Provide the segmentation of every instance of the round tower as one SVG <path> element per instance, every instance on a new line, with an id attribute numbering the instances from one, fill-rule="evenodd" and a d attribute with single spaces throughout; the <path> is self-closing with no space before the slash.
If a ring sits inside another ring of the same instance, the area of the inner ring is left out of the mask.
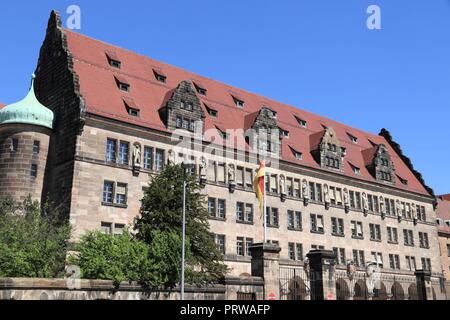
<path id="1" fill-rule="evenodd" d="M 44 183 L 44 178 L 47 166 L 47 160 L 54 116 L 52 111 L 41 104 L 35 96 L 34 87 L 34 74 L 33 76 L 30 91 L 24 99 L 16 103 L 6 106 L 0 110 L 0 200 L 9 196 L 18 202 L 23 202 L 29 195 L 34 200 L 42 201 L 42 191 Z"/>

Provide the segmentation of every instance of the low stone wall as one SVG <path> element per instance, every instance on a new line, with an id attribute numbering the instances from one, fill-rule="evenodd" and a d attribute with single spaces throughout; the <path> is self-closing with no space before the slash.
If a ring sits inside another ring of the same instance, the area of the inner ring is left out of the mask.
<path id="1" fill-rule="evenodd" d="M 0 300 L 180 300 L 180 293 L 178 288 L 171 290 L 161 290 L 149 291 L 136 284 L 123 283 L 119 288 L 114 288 L 112 281 L 94 280 L 80 280 L 75 289 L 70 289 L 67 280 L 61 279 L 36 279 L 14 278 L 4 278 L 0 280 Z M 260 278 L 252 278 L 226 278 L 223 284 L 218 284 L 204 287 L 188 286 L 185 287 L 185 299 L 190 300 L 236 300 L 241 292 L 257 297 L 263 298 L 263 280 Z"/>

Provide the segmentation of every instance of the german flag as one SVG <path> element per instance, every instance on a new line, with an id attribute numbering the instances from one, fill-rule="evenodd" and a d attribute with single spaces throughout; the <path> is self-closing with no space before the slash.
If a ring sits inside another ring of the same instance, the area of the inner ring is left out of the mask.
<path id="1" fill-rule="evenodd" d="M 261 213 L 261 216 L 263 216 L 264 205 L 265 187 L 265 175 L 266 171 L 265 168 L 266 166 L 265 161 L 260 161 L 260 166 L 254 180 L 253 185 L 254 190 L 259 200 Z"/>

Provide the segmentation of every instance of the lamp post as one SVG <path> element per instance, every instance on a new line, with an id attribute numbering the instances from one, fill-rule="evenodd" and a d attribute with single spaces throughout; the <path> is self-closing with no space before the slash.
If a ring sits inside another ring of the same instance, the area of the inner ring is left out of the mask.
<path id="1" fill-rule="evenodd" d="M 185 272 L 184 268 L 185 264 L 185 249 L 186 227 L 186 194 L 187 184 L 186 177 L 183 182 L 183 207 L 182 228 L 182 246 L 181 277 L 181 300 L 184 301 L 184 295 L 185 287 L 184 289 L 185 281 Z"/>

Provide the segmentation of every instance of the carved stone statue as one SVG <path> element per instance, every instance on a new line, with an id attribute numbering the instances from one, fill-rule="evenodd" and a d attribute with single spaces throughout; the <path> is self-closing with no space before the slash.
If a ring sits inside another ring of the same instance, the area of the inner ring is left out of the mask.
<path id="1" fill-rule="evenodd" d="M 134 146 L 133 155 L 133 166 L 136 167 L 141 167 L 141 146 L 139 144 L 135 144 Z"/>
<path id="2" fill-rule="evenodd" d="M 200 160 L 200 165 L 199 163 L 200 171 L 200 175 L 202 178 L 206 177 L 207 173 L 208 166 L 208 162 L 206 158 L 205 157 L 201 157 Z"/>
<path id="3" fill-rule="evenodd" d="M 235 168 L 234 164 L 229 164 L 228 167 L 228 180 L 230 183 L 234 183 L 235 181 L 236 174 L 235 173 Z"/>
<path id="4" fill-rule="evenodd" d="M 380 207 L 380 211 L 382 214 L 386 214 L 386 209 L 384 199 L 385 198 L 381 197 L 379 199 Z"/>
<path id="5" fill-rule="evenodd" d="M 347 275 L 350 281 L 352 281 L 355 273 L 356 271 L 356 267 L 353 261 L 348 261 L 347 266 Z"/>
<path id="6" fill-rule="evenodd" d="M 324 188 L 324 200 L 326 204 L 329 204 L 331 201 L 329 191 L 329 189 L 327 185 L 325 185 Z"/>
<path id="7" fill-rule="evenodd" d="M 364 211 L 368 211 L 369 207 L 368 206 L 368 198 L 366 193 L 362 193 L 362 201 L 363 209 Z"/>
<path id="8" fill-rule="evenodd" d="M 305 180 L 303 180 L 302 185 L 302 190 L 303 198 L 306 199 L 310 199 L 310 189 L 307 181 Z"/>
<path id="9" fill-rule="evenodd" d="M 402 216 L 401 209 L 400 201 L 398 199 L 395 204 L 396 213 L 398 217 L 401 217 Z"/>
<path id="10" fill-rule="evenodd" d="M 284 175 L 280 175 L 279 179 L 280 191 L 281 194 L 284 195 L 286 194 L 286 179 Z"/>
<path id="11" fill-rule="evenodd" d="M 168 161 L 170 165 L 175 165 L 176 160 L 176 156 L 174 151 L 173 150 L 169 150 L 168 153 Z"/>
<path id="12" fill-rule="evenodd" d="M 348 207 L 350 206 L 349 194 L 347 189 L 344 189 L 343 193 L 344 203 L 345 206 Z"/>

